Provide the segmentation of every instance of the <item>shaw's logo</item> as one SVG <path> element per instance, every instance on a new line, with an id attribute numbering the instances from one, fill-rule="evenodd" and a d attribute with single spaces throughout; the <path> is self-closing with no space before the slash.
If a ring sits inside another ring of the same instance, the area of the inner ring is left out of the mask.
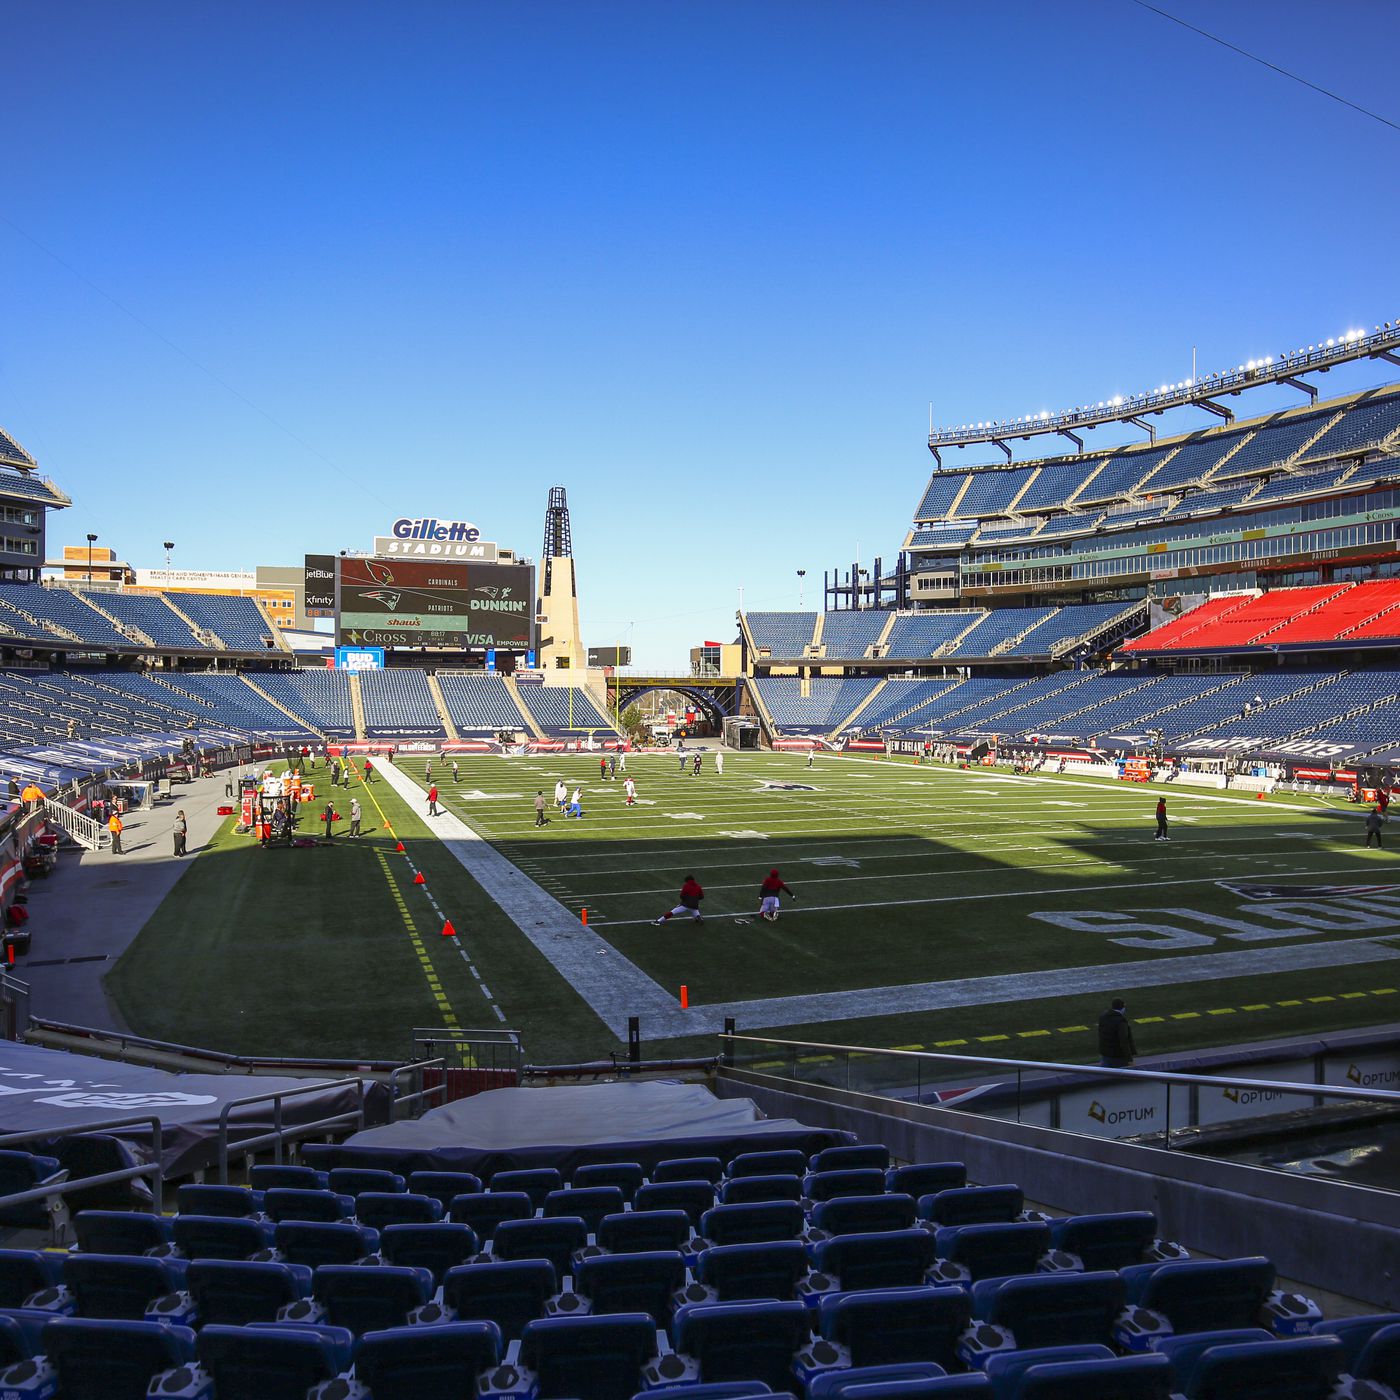
<path id="1" fill-rule="evenodd" d="M 393 522 L 391 533 L 394 537 L 402 539 L 466 542 L 477 542 L 480 538 L 480 531 L 475 525 L 464 521 L 441 521 L 431 517 L 415 519 L 401 517 Z"/>

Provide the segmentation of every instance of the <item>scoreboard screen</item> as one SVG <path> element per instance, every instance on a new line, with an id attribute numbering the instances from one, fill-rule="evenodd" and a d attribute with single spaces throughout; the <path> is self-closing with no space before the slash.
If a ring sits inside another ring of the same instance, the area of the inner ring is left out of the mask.
<path id="1" fill-rule="evenodd" d="M 533 649 L 534 579 L 532 567 L 509 564 L 469 564 L 348 557 L 339 559 L 339 607 L 337 633 L 339 645 L 368 646 L 402 645 L 489 648 L 523 652 Z"/>

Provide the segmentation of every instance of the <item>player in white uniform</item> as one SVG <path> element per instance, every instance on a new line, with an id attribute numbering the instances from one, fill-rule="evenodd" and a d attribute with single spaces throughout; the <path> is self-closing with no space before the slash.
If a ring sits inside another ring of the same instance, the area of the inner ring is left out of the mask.
<path id="1" fill-rule="evenodd" d="M 715 768 L 717 776 L 722 776 L 724 769 L 724 756 L 722 751 L 717 751 L 715 755 Z"/>
<path id="2" fill-rule="evenodd" d="M 634 779 L 629 776 L 625 779 L 626 805 L 629 806 L 635 805 L 636 791 L 636 787 Z"/>
<path id="3" fill-rule="evenodd" d="M 562 811 L 567 804 L 568 792 L 566 784 L 562 778 L 556 782 L 554 793 L 555 803 Z"/>

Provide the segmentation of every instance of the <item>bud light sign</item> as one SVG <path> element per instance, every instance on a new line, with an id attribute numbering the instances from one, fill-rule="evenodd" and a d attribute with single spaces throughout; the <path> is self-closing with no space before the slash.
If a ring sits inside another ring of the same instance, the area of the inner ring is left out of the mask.
<path id="1" fill-rule="evenodd" d="M 366 647 L 340 646 L 335 649 L 335 667 L 339 669 L 362 671 L 367 670 L 383 669 L 385 665 L 385 647 Z"/>

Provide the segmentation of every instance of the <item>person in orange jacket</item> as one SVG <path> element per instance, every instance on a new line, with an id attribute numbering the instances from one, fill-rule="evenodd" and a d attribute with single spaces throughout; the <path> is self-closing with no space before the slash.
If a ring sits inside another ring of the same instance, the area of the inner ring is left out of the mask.
<path id="1" fill-rule="evenodd" d="M 106 824 L 111 834 L 111 850 L 114 855 L 123 853 L 121 838 L 124 826 L 118 813 L 114 811 Z"/>

